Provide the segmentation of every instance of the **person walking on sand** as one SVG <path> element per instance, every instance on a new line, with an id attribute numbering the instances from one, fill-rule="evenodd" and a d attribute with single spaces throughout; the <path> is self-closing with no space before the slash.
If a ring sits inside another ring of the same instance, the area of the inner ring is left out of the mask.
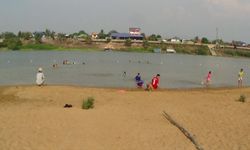
<path id="1" fill-rule="evenodd" d="M 244 74 L 243 68 L 241 68 L 240 72 L 238 74 L 238 87 L 242 87 L 242 82 Z"/>
<path id="2" fill-rule="evenodd" d="M 145 90 L 154 90 L 158 89 L 159 85 L 160 78 L 160 74 L 157 74 L 154 78 L 153 76 L 152 82 L 149 84 L 147 84 L 147 89 Z"/>
<path id="3" fill-rule="evenodd" d="M 43 69 L 40 67 L 38 70 L 38 72 L 36 76 L 36 83 L 39 87 L 40 86 L 44 85 L 45 79 L 44 72 L 43 74 Z"/>

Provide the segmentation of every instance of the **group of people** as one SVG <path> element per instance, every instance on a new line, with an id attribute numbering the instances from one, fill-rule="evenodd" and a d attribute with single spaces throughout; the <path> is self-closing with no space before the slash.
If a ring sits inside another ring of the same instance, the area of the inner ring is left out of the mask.
<path id="1" fill-rule="evenodd" d="M 243 68 L 241 68 L 238 74 L 238 87 L 242 87 L 243 85 L 243 80 L 244 72 Z M 209 71 L 207 75 L 205 80 L 205 84 L 207 87 L 211 84 L 212 76 L 212 71 Z M 203 84 L 204 84 L 203 80 L 202 83 Z"/>
<path id="2" fill-rule="evenodd" d="M 151 82 L 147 84 L 146 85 L 146 90 L 153 90 L 158 88 L 159 87 L 160 75 L 161 74 L 158 74 L 154 77 L 153 77 Z M 135 81 L 138 88 L 143 88 L 144 82 L 141 78 L 141 76 L 139 72 L 135 78 Z"/>
<path id="3" fill-rule="evenodd" d="M 154 90 L 158 88 L 159 86 L 160 78 L 160 74 L 158 74 L 152 78 L 151 82 L 146 84 L 146 90 Z M 44 85 L 45 81 L 45 76 L 43 72 L 43 69 L 41 67 L 37 69 L 39 70 L 38 71 L 36 77 L 36 82 L 38 86 L 40 86 Z M 144 82 L 141 78 L 141 77 L 140 73 L 138 73 L 135 78 L 136 86 L 139 88 L 143 88 Z M 243 83 L 242 84 L 243 80 L 244 72 L 243 68 L 241 68 L 238 74 L 238 87 L 242 87 Z M 205 80 L 205 84 L 207 87 L 211 84 L 212 76 L 212 71 L 209 71 L 207 75 Z M 126 75 L 126 72 L 124 72 L 124 75 Z M 204 84 L 203 80 L 202 83 L 203 84 Z"/>
<path id="4" fill-rule="evenodd" d="M 146 90 L 150 90 L 157 89 L 159 85 L 160 78 L 160 74 L 157 74 L 154 78 L 153 76 L 151 83 L 146 84 Z M 144 82 L 141 78 L 141 77 L 140 73 L 138 73 L 135 78 L 135 81 L 138 88 L 143 88 Z M 238 74 L 238 87 L 242 87 L 243 83 L 243 80 L 244 72 L 243 68 L 241 68 Z M 212 77 L 212 71 L 209 71 L 205 79 L 205 83 L 206 87 L 209 87 L 211 83 Z M 204 84 L 204 82 L 203 80 L 201 84 Z"/>

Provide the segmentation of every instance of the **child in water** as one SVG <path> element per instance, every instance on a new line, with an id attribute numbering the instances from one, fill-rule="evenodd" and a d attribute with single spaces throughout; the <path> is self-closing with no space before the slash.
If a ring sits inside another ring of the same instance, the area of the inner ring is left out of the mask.
<path id="1" fill-rule="evenodd" d="M 212 72 L 210 71 L 209 71 L 206 78 L 206 86 L 208 87 L 211 83 Z"/>
<path id="2" fill-rule="evenodd" d="M 244 74 L 243 68 L 241 68 L 240 72 L 238 74 L 238 87 L 242 87 L 242 82 Z"/>

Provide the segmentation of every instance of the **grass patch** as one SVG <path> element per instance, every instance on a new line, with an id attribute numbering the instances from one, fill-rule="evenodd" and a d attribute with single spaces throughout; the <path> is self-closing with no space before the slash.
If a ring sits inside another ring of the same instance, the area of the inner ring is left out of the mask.
<path id="1" fill-rule="evenodd" d="M 250 52 L 245 50 L 233 49 L 224 49 L 226 50 L 221 50 L 224 54 L 229 56 L 244 57 L 250 57 Z"/>
<path id="2" fill-rule="evenodd" d="M 243 103 L 246 102 L 246 96 L 242 94 L 242 96 L 241 94 L 239 98 L 238 101 Z"/>
<path id="3" fill-rule="evenodd" d="M 128 47 L 126 48 L 121 48 L 120 51 L 131 52 L 153 52 L 153 48 L 146 48 L 146 49 L 142 47 Z"/>
<path id="4" fill-rule="evenodd" d="M 21 49 L 37 50 L 51 50 L 60 49 L 60 47 L 54 45 L 48 44 L 27 44 L 22 46 L 21 45 Z"/>
<path id="5" fill-rule="evenodd" d="M 82 109 L 87 109 L 94 108 L 94 98 L 92 97 L 88 97 L 88 98 L 83 100 L 82 107 Z"/>

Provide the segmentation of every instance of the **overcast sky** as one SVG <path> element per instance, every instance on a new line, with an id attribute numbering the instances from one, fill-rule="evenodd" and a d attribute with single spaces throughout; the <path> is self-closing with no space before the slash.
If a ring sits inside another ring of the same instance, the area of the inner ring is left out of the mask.
<path id="1" fill-rule="evenodd" d="M 164 37 L 169 37 L 177 36 L 188 39 L 193 38 L 196 36 L 212 39 L 216 39 L 216 28 L 219 28 L 219 37 L 227 41 L 240 40 L 250 43 L 250 0 L 0 0 L 0 32 L 10 31 L 15 32 L 20 31 L 43 31 L 47 28 L 54 31 L 68 33 L 76 32 L 80 30 L 84 30 L 89 33 L 94 32 L 99 32 L 102 28 L 106 33 L 113 29 L 122 32 L 128 32 L 128 27 L 140 27 L 142 31 L 148 35 L 153 33 L 160 34 Z"/>

